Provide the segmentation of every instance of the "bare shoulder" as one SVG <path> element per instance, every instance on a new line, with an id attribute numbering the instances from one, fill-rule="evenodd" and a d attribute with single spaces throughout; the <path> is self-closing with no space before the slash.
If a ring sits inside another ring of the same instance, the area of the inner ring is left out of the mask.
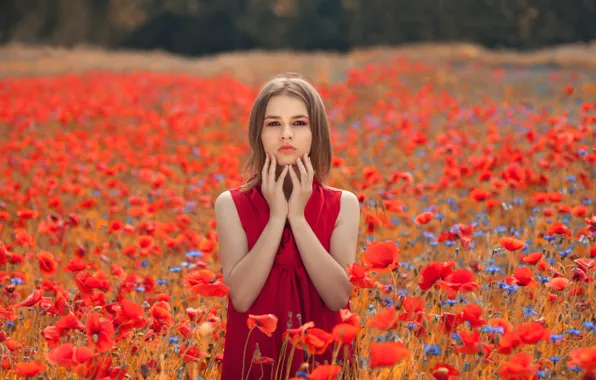
<path id="1" fill-rule="evenodd" d="M 234 200 L 230 191 L 228 190 L 221 193 L 216 199 L 214 205 L 216 220 L 225 220 L 232 223 L 232 225 L 237 224 L 236 221 L 240 222 L 239 221 L 239 217 Z"/>
<path id="2" fill-rule="evenodd" d="M 337 226 L 340 223 L 345 220 L 358 220 L 360 213 L 360 205 L 358 199 L 356 195 L 350 191 L 327 186 L 328 189 L 341 192 L 340 205 L 340 211 L 335 225 Z"/>

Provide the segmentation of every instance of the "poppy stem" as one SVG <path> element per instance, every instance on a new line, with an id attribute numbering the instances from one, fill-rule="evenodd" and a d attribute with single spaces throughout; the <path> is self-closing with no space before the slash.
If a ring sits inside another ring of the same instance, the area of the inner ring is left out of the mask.
<path id="1" fill-rule="evenodd" d="M 249 331 L 246 340 L 243 353 L 242 372 L 242 379 L 244 379 L 244 372 L 246 355 L 246 351 L 249 340 L 251 334 L 254 329 L 254 327 L 252 327 Z M 249 374 L 250 372 L 250 366 L 249 368 Z M 251 359 L 251 363 L 252 365 L 252 361 Z"/>
<path id="2" fill-rule="evenodd" d="M 284 359 L 285 359 L 285 355 L 287 350 L 287 345 L 288 341 L 287 336 L 282 344 L 281 353 L 278 359 L 278 360 L 275 373 L 275 379 L 278 379 L 278 374 L 281 369 L 282 364 Z"/>
<path id="3" fill-rule="evenodd" d="M 296 346 L 294 343 L 290 351 L 290 356 L 287 368 L 286 367 L 286 371 L 285 380 L 288 380 L 289 378 L 291 367 L 291 365 L 293 360 L 293 356 Z"/>

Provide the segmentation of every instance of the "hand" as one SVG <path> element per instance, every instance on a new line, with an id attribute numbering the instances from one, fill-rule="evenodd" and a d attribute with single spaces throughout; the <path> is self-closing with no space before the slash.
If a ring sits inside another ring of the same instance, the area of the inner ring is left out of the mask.
<path id="1" fill-rule="evenodd" d="M 290 174 L 293 185 L 293 189 L 289 201 L 288 219 L 291 220 L 293 219 L 304 218 L 304 213 L 305 207 L 312 193 L 312 187 L 314 175 L 314 170 L 308 154 L 306 152 L 303 156 L 303 160 L 297 157 L 297 165 L 300 172 L 300 179 L 290 164 Z"/>
<path id="2" fill-rule="evenodd" d="M 281 173 L 277 181 L 275 181 L 275 177 L 277 166 L 276 156 L 266 153 L 266 159 L 262 171 L 262 176 L 261 187 L 263 195 L 269 205 L 270 213 L 270 218 L 286 219 L 288 215 L 288 202 L 285 197 L 283 189 L 283 185 L 285 177 L 288 171 L 288 166 L 285 167 Z"/>

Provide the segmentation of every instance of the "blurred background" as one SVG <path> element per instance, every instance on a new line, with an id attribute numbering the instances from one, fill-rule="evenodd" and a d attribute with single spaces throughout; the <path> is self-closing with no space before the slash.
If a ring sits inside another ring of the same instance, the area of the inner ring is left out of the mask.
<path id="1" fill-rule="evenodd" d="M 282 49 L 302 51 L 321 50 L 343 52 L 363 47 L 424 42 L 468 42 L 492 49 L 507 48 L 525 50 L 570 43 L 587 42 L 596 39 L 596 0 L 228 0 L 1 0 L 0 5 L 0 44 L 15 43 L 66 47 L 89 45 L 112 49 L 155 49 L 188 56 L 199 56 L 230 51 L 258 49 L 272 50 Z"/>

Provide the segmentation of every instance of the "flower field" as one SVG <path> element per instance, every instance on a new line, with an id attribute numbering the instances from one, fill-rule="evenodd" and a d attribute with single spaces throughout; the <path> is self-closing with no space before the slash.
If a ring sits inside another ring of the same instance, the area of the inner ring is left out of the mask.
<path id="1" fill-rule="evenodd" d="M 343 322 L 330 332 L 307 324 L 289 331 L 288 345 L 312 353 L 330 345 L 338 352 L 354 343 L 358 357 L 352 363 L 330 363 L 313 368 L 311 360 L 289 378 L 330 379 L 596 379 L 596 75 L 590 72 L 542 69 L 490 68 L 479 65 L 438 65 L 396 57 L 351 68 L 336 76 L 315 71 L 306 73 L 324 98 L 332 129 L 334 156 L 330 185 L 355 192 L 361 202 L 361 223 L 357 262 L 347 268 L 354 287 L 350 311 L 342 310 Z M 218 379 L 226 330 L 226 286 L 222 283 L 213 203 L 218 194 L 241 183 L 247 148 L 247 116 L 261 84 L 225 74 L 206 76 L 139 71 L 117 72 L 99 71 L 0 79 L 0 345 L 1 377 L 117 379 Z M 284 328 L 272 316 L 252 316 L 247 322 L 257 335 Z M 257 352 L 248 367 L 272 365 Z"/>

